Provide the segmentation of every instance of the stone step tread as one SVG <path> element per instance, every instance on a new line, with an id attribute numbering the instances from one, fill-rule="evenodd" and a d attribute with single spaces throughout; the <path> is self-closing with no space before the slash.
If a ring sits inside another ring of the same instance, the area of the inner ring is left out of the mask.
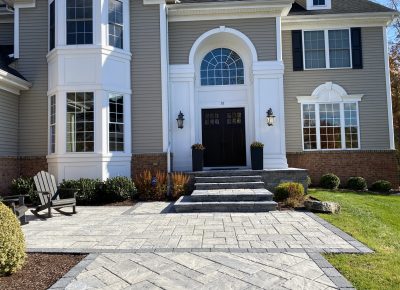
<path id="1" fill-rule="evenodd" d="M 222 195 L 273 195 L 271 192 L 266 189 L 262 188 L 258 189 L 220 189 L 200 190 L 194 190 L 192 194 L 192 196 L 206 195 L 210 196 L 217 195 L 215 196 Z"/>
<path id="2" fill-rule="evenodd" d="M 196 181 L 195 186 L 200 185 L 237 185 L 241 184 L 245 185 L 247 184 L 251 185 L 258 184 L 264 184 L 264 182 L 260 181 L 256 181 L 254 182 L 234 182 L 218 183 L 201 183 L 197 182 Z"/>
<path id="3" fill-rule="evenodd" d="M 259 175 L 233 175 L 231 176 L 195 176 L 196 180 L 211 180 L 228 179 L 260 179 L 263 177 Z"/>

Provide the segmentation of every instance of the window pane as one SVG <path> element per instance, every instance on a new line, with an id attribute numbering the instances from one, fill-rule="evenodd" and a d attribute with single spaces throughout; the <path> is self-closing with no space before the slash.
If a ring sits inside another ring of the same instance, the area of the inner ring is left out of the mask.
<path id="1" fill-rule="evenodd" d="M 94 116 L 93 112 L 94 94 L 92 93 L 67 93 L 67 152 L 94 152 Z"/>
<path id="2" fill-rule="evenodd" d="M 51 96 L 50 99 L 50 129 L 50 153 L 55 153 L 56 135 L 56 98 L 55 96 Z"/>
<path id="3" fill-rule="evenodd" d="M 319 104 L 320 116 L 320 131 L 321 149 L 342 149 L 341 140 L 341 134 L 340 111 L 340 104 Z"/>
<path id="4" fill-rule="evenodd" d="M 324 6 L 325 4 L 325 0 L 313 0 L 313 5 L 316 6 Z"/>
<path id="5" fill-rule="evenodd" d="M 358 114 L 357 107 L 356 103 L 348 103 L 344 105 L 345 127 L 346 144 L 346 148 L 349 149 L 355 149 L 359 148 L 358 139 Z"/>
<path id="6" fill-rule="evenodd" d="M 92 0 L 67 0 L 67 45 L 80 44 L 93 44 L 93 22 L 92 18 L 93 13 Z"/>
<path id="7" fill-rule="evenodd" d="M 331 68 L 335 68 L 350 67 L 351 63 L 350 62 L 350 43 L 349 30 L 331 30 L 328 32 L 329 36 L 329 46 L 330 64 Z"/>
<path id="8" fill-rule="evenodd" d="M 55 1 L 57 0 L 54 0 L 50 5 L 49 30 L 49 49 L 50 51 L 55 48 Z"/>
<path id="9" fill-rule="evenodd" d="M 304 149 L 306 150 L 317 149 L 317 137 L 316 124 L 315 105 L 310 104 L 310 105 L 306 104 L 304 105 L 303 106 L 303 127 L 304 145 Z"/>
<path id="10" fill-rule="evenodd" d="M 109 45 L 112 46 L 123 49 L 123 4 L 121 1 L 117 0 L 109 0 L 109 11 L 108 15 L 109 19 Z"/>
<path id="11" fill-rule="evenodd" d="M 123 103 L 123 96 L 118 96 L 114 95 L 109 98 L 109 152 L 116 151 L 124 151 L 124 126 Z"/>
<path id="12" fill-rule="evenodd" d="M 325 49 L 324 31 L 305 31 L 304 34 L 304 39 L 305 61 L 305 67 L 309 69 L 322 68 L 326 68 Z"/>
<path id="13" fill-rule="evenodd" d="M 208 53 L 204 58 L 201 65 L 201 86 L 214 85 L 231 85 L 244 84 L 244 67 L 243 62 L 239 55 L 235 52 L 229 49 L 225 48 L 218 48 Z"/>

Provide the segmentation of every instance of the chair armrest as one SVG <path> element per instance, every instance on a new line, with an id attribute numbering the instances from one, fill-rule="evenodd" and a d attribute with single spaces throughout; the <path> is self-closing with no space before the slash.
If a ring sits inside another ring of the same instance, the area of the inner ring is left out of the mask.
<path id="1" fill-rule="evenodd" d="M 38 194 L 41 194 L 45 196 L 50 196 L 50 198 L 48 198 L 48 200 L 47 204 L 50 204 L 52 199 L 51 200 L 51 196 L 52 194 L 48 192 L 37 191 Z"/>
<path id="2" fill-rule="evenodd" d="M 69 195 L 73 195 L 73 196 L 76 200 L 76 196 L 77 194 L 80 190 L 81 189 L 65 188 L 61 188 L 63 189 L 58 189 L 57 193 L 52 197 L 52 200 L 57 200 L 60 195 L 60 191 L 69 193 Z"/>

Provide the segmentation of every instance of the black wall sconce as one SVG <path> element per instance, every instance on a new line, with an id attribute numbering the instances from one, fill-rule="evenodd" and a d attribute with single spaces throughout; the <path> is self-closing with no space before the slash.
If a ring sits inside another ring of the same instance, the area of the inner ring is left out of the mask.
<path id="1" fill-rule="evenodd" d="M 184 115 L 180 110 L 180 112 L 177 119 L 175 120 L 177 120 L 177 124 L 179 129 L 183 129 L 184 127 Z"/>
<path id="2" fill-rule="evenodd" d="M 273 113 L 272 108 L 270 108 L 267 112 L 267 124 L 268 126 L 272 126 L 274 125 L 276 116 Z"/>

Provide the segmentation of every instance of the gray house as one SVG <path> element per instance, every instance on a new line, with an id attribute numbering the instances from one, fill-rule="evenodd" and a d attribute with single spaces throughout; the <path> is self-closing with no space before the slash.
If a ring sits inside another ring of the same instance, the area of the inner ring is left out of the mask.
<path id="1" fill-rule="evenodd" d="M 386 29 L 398 13 L 367 0 L 244 0 L 238 1 L 208 0 L 1 0 L 0 9 L 0 190 L 5 190 L 11 179 L 20 175 L 31 176 L 45 168 L 60 180 L 84 177 L 105 179 L 112 176 L 132 176 L 144 169 L 191 171 L 191 144 L 202 143 L 206 148 L 204 160 L 206 169 L 225 168 L 245 169 L 251 166 L 250 145 L 254 140 L 264 143 L 264 169 L 285 171 L 294 168 L 308 169 L 312 179 L 318 179 L 322 174 L 333 172 L 342 178 L 361 175 L 371 182 L 381 178 L 399 184 L 394 143 Z"/>

